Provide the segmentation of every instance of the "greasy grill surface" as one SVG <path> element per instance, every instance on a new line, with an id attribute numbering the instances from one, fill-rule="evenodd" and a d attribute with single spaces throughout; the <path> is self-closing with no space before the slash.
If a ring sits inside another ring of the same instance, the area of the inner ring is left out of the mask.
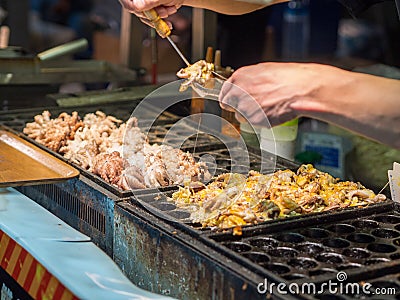
<path id="1" fill-rule="evenodd" d="M 124 202 L 124 211 L 134 214 L 138 207 L 134 205 L 145 203 L 143 207 L 164 220 L 178 230 L 172 230 L 170 234 L 180 236 L 179 231 L 183 231 L 200 241 L 196 247 L 207 252 L 210 247 L 226 258 L 223 262 L 216 259 L 216 263 L 231 264 L 240 264 L 243 278 L 251 283 L 254 276 L 268 279 L 268 282 L 284 282 L 287 286 L 292 283 L 300 284 L 313 282 L 318 289 L 328 281 L 336 282 L 338 272 L 345 272 L 348 277 L 346 282 L 355 283 L 366 282 L 372 285 L 371 291 L 381 287 L 397 287 L 400 283 L 400 213 L 400 208 L 390 200 L 361 209 L 356 208 L 270 221 L 257 225 L 243 227 L 242 236 L 232 236 L 232 229 L 221 232 L 215 232 L 209 229 L 201 229 L 199 224 L 183 223 L 189 221 L 187 212 L 176 209 L 173 203 L 166 201 L 166 197 L 174 191 L 170 190 L 148 195 L 138 195 L 129 202 Z M 309 299 L 353 299 L 364 295 L 339 295 L 319 294 Z M 398 299 L 400 290 L 396 290 L 396 295 L 370 299 Z M 363 299 L 370 298 L 368 294 Z M 355 219 L 355 209 L 357 214 Z"/>
<path id="2" fill-rule="evenodd" d="M 237 161 L 231 159 L 237 152 L 243 151 L 239 147 L 231 146 L 238 142 L 232 139 L 228 139 L 230 144 L 226 145 L 218 138 L 218 134 L 199 131 L 196 123 L 191 121 L 180 123 L 178 127 L 173 127 L 178 117 L 167 112 L 163 113 L 153 124 L 152 121 L 158 110 L 153 107 L 148 105 L 147 115 L 143 115 L 139 122 L 139 126 L 146 132 L 150 143 L 166 144 L 179 148 L 192 154 L 198 162 L 203 157 L 208 157 L 205 161 L 210 170 L 210 174 L 217 175 L 230 171 L 233 163 L 236 167 L 235 171 L 246 171 L 250 165 L 251 169 L 259 170 L 261 166 L 260 152 L 249 152 L 249 166 L 242 165 Z M 55 107 L 48 109 L 54 118 L 62 112 L 70 113 L 76 110 L 82 118 L 86 113 L 92 113 L 100 110 L 108 115 L 112 115 L 124 121 L 128 120 L 139 101 L 134 101 L 130 102 L 114 103 L 111 105 L 70 107 L 66 108 Z M 0 113 L 0 124 L 12 129 L 17 132 L 21 133 L 27 122 L 32 122 L 35 115 L 42 113 L 43 108 L 38 109 L 19 110 Z M 131 196 L 133 192 L 122 190 L 104 181 L 103 179 L 72 163 L 80 172 L 97 184 L 105 188 L 118 196 L 123 198 Z M 63 156 L 52 151 L 40 144 L 22 135 L 24 138 L 61 159 L 68 162 Z M 279 167 L 295 169 L 297 165 L 281 158 Z M 275 158 L 269 155 L 266 164 L 267 170 L 273 170 Z"/>
<path id="3" fill-rule="evenodd" d="M 264 172 L 273 172 L 278 169 L 295 169 L 299 166 L 292 162 L 281 159 L 276 160 L 271 154 L 265 153 L 261 154 L 260 150 L 249 148 L 248 155 L 249 160 L 247 165 L 243 164 L 235 159 L 235 152 L 242 151 L 241 147 L 234 143 L 227 146 L 220 144 L 216 144 L 209 146 L 200 146 L 195 148 L 186 148 L 189 152 L 193 154 L 196 160 L 202 160 L 203 157 L 210 158 L 210 160 L 205 160 L 211 175 L 216 176 L 224 173 L 231 172 L 233 165 L 236 172 L 241 172 L 246 175 L 250 169 L 259 171 L 262 167 Z M 188 224 L 192 228 L 196 228 L 201 225 L 192 223 L 189 218 L 190 214 L 186 211 L 178 207 L 172 202 L 167 200 L 173 193 L 178 190 L 177 186 L 172 186 L 168 188 L 140 190 L 133 191 L 132 202 L 141 206 L 163 219 L 168 221 Z M 262 162 L 261 155 L 264 157 Z"/>
<path id="4" fill-rule="evenodd" d="M 93 113 L 99 110 L 103 111 L 105 114 L 114 116 L 126 122 L 130 117 L 132 112 L 140 101 L 130 101 L 96 106 L 94 105 L 88 106 L 70 107 L 60 108 L 62 107 L 41 108 L 25 109 L 0 112 L 0 124 L 18 133 L 27 140 L 57 157 L 62 160 L 69 162 L 61 155 L 51 150 L 22 134 L 22 131 L 26 123 L 33 122 L 34 116 L 42 113 L 45 109 L 50 111 L 52 117 L 56 117 L 63 112 L 71 113 L 76 110 L 82 118 L 86 113 Z M 93 181 L 118 196 L 123 198 L 128 197 L 132 194 L 130 191 L 124 191 L 113 186 L 106 182 L 101 178 L 72 163 L 80 172 Z M 161 131 L 168 124 L 173 124 L 177 119 L 178 117 L 168 112 L 165 112 L 159 116 L 155 123 L 154 130 L 156 133 L 159 127 Z M 148 105 L 147 114 L 142 116 L 143 117 L 139 122 L 139 126 L 144 127 L 149 126 L 150 120 L 153 120 L 155 115 L 158 115 L 158 110 L 153 107 Z M 150 141 L 156 139 L 156 135 L 149 131 L 149 137 Z"/>
<path id="5" fill-rule="evenodd" d="M 212 247 L 249 270 L 266 278 L 270 278 L 272 274 L 287 282 L 310 282 L 323 283 L 330 279 L 334 280 L 338 271 L 347 272 L 350 282 L 364 280 L 378 287 L 396 287 L 400 286 L 400 241 L 400 209 L 389 200 L 366 208 L 354 208 L 279 220 L 270 221 L 257 225 L 243 227 L 243 236 L 233 236 L 231 229 L 224 233 L 216 233 L 210 230 L 199 230 L 201 225 L 190 223 L 188 212 L 179 209 L 171 202 L 166 200 L 178 187 L 172 186 L 159 189 L 137 190 L 130 199 L 131 203 L 141 206 L 158 217 L 198 238 L 203 243 Z M 177 120 L 174 116 L 167 114 L 161 117 L 161 121 L 150 129 L 149 136 L 150 142 L 175 144 L 183 136 L 188 136 L 181 148 L 191 153 L 200 161 L 206 156 L 213 159 L 205 160 L 213 175 L 231 171 L 232 165 L 241 165 L 231 157 L 236 148 L 234 143 L 226 146 L 215 136 L 202 133 L 193 135 L 193 127 L 188 126 L 187 131 L 167 134 L 173 123 Z M 69 206 L 70 200 L 63 204 L 71 213 L 66 218 L 76 217 L 76 221 L 85 221 L 98 231 L 99 241 L 108 241 L 102 246 L 111 256 L 113 235 L 111 225 L 106 223 L 113 218 L 109 207 L 88 216 L 86 220 Z M 136 103 L 97 107 L 61 108 L 49 109 L 55 115 L 63 111 L 71 112 L 77 110 L 81 116 L 100 109 L 107 114 L 116 116 L 124 121 L 128 119 Z M 0 114 L 0 123 L 21 133 L 26 122 L 31 122 L 34 116 L 42 111 L 31 109 Z M 121 197 L 132 196 L 131 192 L 121 191 L 85 170 L 80 171 L 91 180 L 87 185 L 99 190 L 93 182 Z M 271 171 L 278 169 L 297 169 L 297 164 L 279 158 L 275 162 L 274 157 L 266 155 L 262 170 Z M 89 187 L 81 186 L 80 180 L 75 180 L 78 188 L 61 185 L 60 190 L 72 191 L 72 195 L 87 212 L 86 205 L 80 204 L 82 198 L 77 191 L 85 194 Z M 249 154 L 250 168 L 256 170 L 261 168 L 261 157 L 259 152 L 251 150 Z M 95 203 L 95 207 L 104 202 L 113 208 L 114 200 L 104 200 L 97 193 L 92 197 L 87 197 L 87 203 Z M 45 189 L 41 193 L 46 195 L 43 201 L 47 203 L 62 193 Z M 344 296 L 332 299 L 349 299 Z M 243 165 L 244 173 L 248 166 Z M 142 122 L 142 126 L 147 126 L 146 122 Z M 356 211 L 358 218 L 353 218 Z M 94 222 L 97 218 L 102 222 Z M 92 201 L 98 198 L 98 203 Z M 91 231 L 86 234 L 94 235 Z"/>
<path id="6" fill-rule="evenodd" d="M 180 126 L 180 130 L 170 130 L 174 124 L 164 124 L 162 125 L 154 125 L 149 128 L 144 126 L 141 128 L 147 129 L 147 136 L 151 144 L 155 143 L 160 144 L 164 144 L 169 145 L 186 150 L 193 154 L 192 150 L 196 147 L 206 146 L 216 144 L 221 144 L 221 142 L 216 136 L 206 133 L 202 132 L 194 133 L 194 127 L 188 124 Z"/>
<path id="7" fill-rule="evenodd" d="M 135 107 L 138 105 L 139 101 L 132 101 L 130 102 L 126 102 L 114 103 L 110 105 L 105 104 L 96 106 L 97 105 L 73 107 L 63 107 L 65 108 L 57 107 L 44 108 L 22 109 L 7 111 L 0 111 L 0 124 L 21 132 L 27 122 L 33 122 L 34 116 L 40 114 L 45 110 L 49 110 L 53 117 L 57 117 L 60 113 L 65 112 L 70 113 L 76 110 L 82 118 L 86 113 L 93 113 L 99 110 L 103 111 L 106 115 L 112 115 L 126 122 L 130 117 Z M 176 116 L 165 111 L 158 121 L 171 122 L 171 120 L 176 120 Z M 152 119 L 157 111 L 153 108 L 149 106 L 148 115 L 143 116 L 144 120 Z"/>
<path id="8" fill-rule="evenodd" d="M 139 205 L 163 219 L 181 225 L 184 229 L 201 228 L 201 224 L 193 223 L 190 219 L 190 213 L 184 209 L 178 207 L 169 199 L 174 192 L 178 190 L 178 187 L 171 186 L 171 187 L 156 189 L 138 190 L 133 192 L 134 196 L 130 198 L 131 202 Z M 392 201 L 388 200 L 381 203 L 375 204 L 365 208 L 347 208 L 342 210 L 308 214 L 299 216 L 272 220 L 260 224 L 264 224 L 286 222 L 290 224 L 291 221 L 299 219 L 309 218 L 313 221 L 313 217 L 317 215 L 338 217 L 355 211 L 359 212 L 362 211 L 369 212 L 373 209 L 384 209 L 387 205 L 391 205 Z M 308 234 L 310 238 L 332 237 L 328 231 L 317 228 L 312 228 L 305 232 L 298 233 L 294 235 L 289 234 L 287 240 L 291 242 L 290 238 L 299 242 L 303 241 Z M 333 240 L 327 239 L 326 244 L 335 248 L 342 246 L 347 246 L 348 242 L 341 239 Z M 399 232 L 395 232 L 384 230 L 377 230 L 374 234 L 388 235 L 390 234 L 394 235 Z M 336 228 L 339 231 L 349 227 L 340 223 Z M 363 235 L 354 235 L 355 243 L 360 238 L 370 238 Z M 228 239 L 231 237 L 233 231 L 229 230 Z M 251 230 L 252 226 L 244 226 L 243 228 Z M 348 239 L 352 239 L 353 235 L 349 235 Z M 400 237 L 398 241 L 400 246 Z M 261 225 L 255 225 L 256 227 Z M 398 230 L 400 230 L 399 224 Z"/>

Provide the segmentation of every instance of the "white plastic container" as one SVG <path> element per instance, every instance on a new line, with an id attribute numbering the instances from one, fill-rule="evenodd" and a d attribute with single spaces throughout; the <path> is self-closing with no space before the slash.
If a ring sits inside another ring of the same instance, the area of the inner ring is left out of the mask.
<path id="1" fill-rule="evenodd" d="M 295 152 L 296 141 L 298 130 L 298 119 L 294 119 L 283 124 L 272 128 L 262 128 L 260 133 L 261 138 L 260 147 L 261 149 L 285 158 L 290 160 L 294 160 Z"/>

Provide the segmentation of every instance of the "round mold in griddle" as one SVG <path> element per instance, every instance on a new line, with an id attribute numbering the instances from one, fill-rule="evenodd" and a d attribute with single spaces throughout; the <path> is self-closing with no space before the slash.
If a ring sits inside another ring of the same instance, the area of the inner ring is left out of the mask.
<path id="1" fill-rule="evenodd" d="M 377 237 L 386 239 L 390 239 L 395 238 L 400 236 L 400 233 L 397 231 L 389 229 L 384 228 L 380 228 L 372 231 L 371 234 Z"/>
<path id="2" fill-rule="evenodd" d="M 367 249 L 373 252 L 382 253 L 391 253 L 396 251 L 397 249 L 395 246 L 387 244 L 381 243 L 372 243 L 367 246 Z"/>
<path id="3" fill-rule="evenodd" d="M 312 259 L 304 257 L 297 257 L 299 258 L 294 258 L 289 260 L 288 263 L 288 265 L 298 270 L 307 269 L 312 269 L 318 266 L 318 262 Z"/>
<path id="4" fill-rule="evenodd" d="M 373 220 L 365 219 L 360 219 L 352 222 L 352 225 L 360 229 L 370 229 L 377 228 L 379 227 L 379 223 Z"/>
<path id="5" fill-rule="evenodd" d="M 335 224 L 327 227 L 328 230 L 337 234 L 347 234 L 351 233 L 355 231 L 355 227 L 351 225 L 347 224 Z"/>
<path id="6" fill-rule="evenodd" d="M 265 264 L 269 263 L 270 259 L 269 256 L 264 253 L 260 252 L 245 252 L 241 255 L 251 260 L 252 261 L 261 265 L 265 265 Z"/>
<path id="7" fill-rule="evenodd" d="M 325 238 L 329 236 L 330 234 L 330 232 L 324 229 L 318 228 L 308 228 L 306 229 L 301 231 L 302 234 L 307 237 L 316 239 Z"/>
<path id="8" fill-rule="evenodd" d="M 324 251 L 326 249 L 320 244 L 309 242 L 305 242 L 295 246 L 295 249 L 302 253 L 305 253 L 309 255 L 315 255 Z"/>
<path id="9" fill-rule="evenodd" d="M 396 291 L 400 291 L 400 285 L 397 283 L 393 281 L 383 280 L 376 280 L 378 281 L 370 282 L 370 283 L 374 289 L 376 289 L 378 288 L 382 290 L 383 289 L 389 291 L 389 289 L 393 289 Z"/>
<path id="10" fill-rule="evenodd" d="M 309 272 L 309 276 L 312 277 L 320 276 L 333 273 L 337 273 L 337 270 L 329 268 L 322 268 L 320 269 L 314 270 L 310 270 Z"/>
<path id="11" fill-rule="evenodd" d="M 290 281 L 294 281 L 296 280 L 308 278 L 308 276 L 304 274 L 298 273 L 295 273 L 291 274 L 283 275 L 282 278 L 284 278 L 286 280 Z"/>
<path id="12" fill-rule="evenodd" d="M 370 257 L 370 252 L 364 249 L 360 248 L 348 248 L 343 250 L 342 254 L 348 257 L 354 258 L 357 259 L 364 259 Z"/>
<path id="13" fill-rule="evenodd" d="M 292 258 L 297 256 L 298 254 L 299 253 L 295 250 L 291 248 L 287 247 L 277 247 L 272 249 L 271 249 L 267 252 L 272 256 L 277 257 L 288 258 Z"/>
<path id="14" fill-rule="evenodd" d="M 245 243 L 241 242 L 227 242 L 222 244 L 224 245 L 224 246 L 234 251 L 235 252 L 239 253 L 251 251 L 252 247 L 249 245 Z"/>
<path id="15" fill-rule="evenodd" d="M 178 210 L 172 210 L 172 211 L 165 212 L 170 216 L 177 219 L 186 219 L 190 217 L 190 213 L 186 211 Z"/>
<path id="16" fill-rule="evenodd" d="M 164 133 L 158 133 L 160 134 L 155 134 L 155 137 L 161 140 L 164 140 L 166 136 L 166 134 Z M 172 138 L 170 135 L 169 138 Z M 151 134 L 152 136 L 154 135 L 152 134 Z"/>
<path id="17" fill-rule="evenodd" d="M 210 164 L 206 163 L 207 169 L 210 175 L 211 176 L 209 180 L 203 183 L 207 183 L 212 181 L 212 177 L 213 178 L 221 174 L 222 173 L 218 171 L 216 165 L 214 164 Z"/>
<path id="18" fill-rule="evenodd" d="M 338 295 L 330 294 L 319 294 L 321 295 L 316 295 L 315 298 L 321 300 L 343 300 L 347 298 L 344 298 Z"/>
<path id="19" fill-rule="evenodd" d="M 207 153 L 201 152 L 197 153 L 196 151 L 196 156 L 200 158 L 203 161 L 207 162 L 211 162 L 215 164 L 216 164 L 216 159 L 218 159 L 218 156 L 216 154 L 212 153 Z"/>
<path id="20" fill-rule="evenodd" d="M 287 265 L 278 263 L 272 263 L 264 265 L 264 269 L 265 268 L 273 273 L 280 275 L 283 274 L 290 272 L 290 268 Z"/>
<path id="21" fill-rule="evenodd" d="M 380 215 L 373 217 L 373 221 L 374 220 L 378 222 L 390 224 L 400 224 L 400 218 L 399 216 L 391 215 Z"/>
<path id="22" fill-rule="evenodd" d="M 326 263 L 328 264 L 332 264 L 336 265 L 341 264 L 345 262 L 345 260 L 343 256 L 339 254 L 330 252 L 319 253 L 315 258 L 320 262 Z"/>
<path id="23" fill-rule="evenodd" d="M 342 264 L 337 266 L 336 268 L 338 271 L 342 271 L 347 270 L 354 269 L 362 267 L 362 265 L 361 264 L 353 263 L 349 263 L 345 264 Z"/>
<path id="24" fill-rule="evenodd" d="M 369 266 L 369 265 L 373 265 L 381 263 L 390 262 L 390 260 L 389 259 L 380 257 L 375 257 L 377 258 L 370 258 L 364 261 L 364 265 Z"/>
<path id="25" fill-rule="evenodd" d="M 157 201 L 152 203 L 153 206 L 162 211 L 171 211 L 177 208 L 176 207 L 174 204 L 166 202 L 157 202 Z"/>
<path id="26" fill-rule="evenodd" d="M 363 233 L 354 233 L 349 235 L 345 238 L 348 240 L 355 243 L 371 243 L 375 241 L 375 239 L 372 235 Z"/>
<path id="27" fill-rule="evenodd" d="M 323 242 L 324 245 L 333 248 L 345 248 L 349 246 L 350 246 L 350 242 L 344 239 L 338 238 L 328 238 L 330 239 L 325 239 Z"/>
<path id="28" fill-rule="evenodd" d="M 279 242 L 276 240 L 272 238 L 266 237 L 259 237 L 261 238 L 257 238 L 249 240 L 249 244 L 250 244 L 255 247 L 256 247 L 265 251 L 275 248 L 279 245 Z"/>
<path id="29" fill-rule="evenodd" d="M 399 252 L 397 253 L 391 254 L 390 257 L 391 260 L 396 260 L 400 259 L 400 253 Z"/>
<path id="30" fill-rule="evenodd" d="M 305 239 L 306 238 L 302 235 L 297 233 L 288 232 L 290 233 L 284 233 L 279 235 L 275 237 L 276 239 L 282 242 L 295 243 L 300 243 L 304 241 Z"/>

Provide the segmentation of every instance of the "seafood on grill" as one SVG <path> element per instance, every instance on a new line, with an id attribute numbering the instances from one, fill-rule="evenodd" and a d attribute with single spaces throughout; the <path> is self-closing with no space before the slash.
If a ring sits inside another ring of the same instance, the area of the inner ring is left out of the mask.
<path id="1" fill-rule="evenodd" d="M 94 157 L 93 167 L 92 171 L 96 174 L 100 175 L 103 179 L 112 184 L 116 185 L 122 180 L 121 178 L 123 170 L 129 166 L 126 160 L 121 157 L 119 152 L 115 151 L 111 153 L 102 153 Z"/>
<path id="2" fill-rule="evenodd" d="M 26 124 L 23 132 L 29 137 L 63 155 L 66 159 L 99 176 L 107 182 L 124 190 L 137 188 L 158 187 L 173 184 L 181 184 L 185 181 L 207 180 L 211 178 L 205 163 L 197 163 L 190 154 L 168 146 L 155 144 L 150 145 L 145 135 L 137 125 L 137 118 L 130 118 L 126 123 L 112 116 L 108 116 L 100 111 L 93 113 L 86 114 L 82 120 L 75 111 L 71 115 L 63 113 L 57 118 L 51 120 L 49 111 L 44 111 L 41 115 L 35 116 L 34 122 Z"/>
<path id="3" fill-rule="evenodd" d="M 65 145 L 68 140 L 73 139 L 75 134 L 77 130 L 83 126 L 83 123 L 79 117 L 77 112 L 74 112 L 70 115 L 66 113 L 62 113 L 55 119 L 51 119 L 51 115 L 49 111 L 43 111 L 42 115 L 36 115 L 34 118 L 34 122 L 27 124 L 23 131 L 27 135 L 52 150 L 56 152 L 63 146 Z"/>
<path id="4" fill-rule="evenodd" d="M 181 85 L 179 91 L 184 91 L 193 83 L 197 83 L 203 86 L 213 77 L 214 65 L 213 63 L 209 63 L 204 60 L 200 60 L 195 63 L 189 66 L 178 71 L 176 74 L 179 78 L 186 79 Z"/>
<path id="5" fill-rule="evenodd" d="M 349 207 L 360 207 L 383 201 L 387 198 L 381 194 L 376 195 L 373 191 L 366 188 L 359 183 L 347 181 L 340 181 L 327 173 L 318 170 L 311 165 L 301 165 L 296 173 L 290 170 L 279 170 L 271 174 L 263 174 L 251 170 L 247 176 L 241 174 L 231 173 L 222 174 L 209 184 L 195 191 L 189 185 L 182 187 L 169 198 L 179 207 L 190 210 L 192 222 L 201 223 L 203 227 L 225 228 L 255 224 L 268 220 Z"/>

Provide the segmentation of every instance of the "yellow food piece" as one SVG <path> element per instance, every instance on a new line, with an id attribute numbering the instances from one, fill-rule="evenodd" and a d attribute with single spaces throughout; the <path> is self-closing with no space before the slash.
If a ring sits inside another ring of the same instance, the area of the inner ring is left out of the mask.
<path id="1" fill-rule="evenodd" d="M 362 207 L 385 200 L 384 195 L 377 195 L 371 190 L 367 189 L 359 183 L 347 181 L 340 181 L 327 173 L 315 169 L 311 164 L 300 166 L 296 172 L 289 170 L 280 170 L 270 174 L 261 174 L 255 171 L 250 171 L 247 177 L 241 174 L 226 173 L 221 175 L 198 192 L 191 190 L 186 186 L 174 193 L 170 199 L 179 207 L 188 209 L 192 212 L 191 217 L 193 221 L 199 222 L 205 227 L 212 227 L 225 228 L 256 224 L 267 220 L 303 214 L 319 212 L 348 207 Z"/>

